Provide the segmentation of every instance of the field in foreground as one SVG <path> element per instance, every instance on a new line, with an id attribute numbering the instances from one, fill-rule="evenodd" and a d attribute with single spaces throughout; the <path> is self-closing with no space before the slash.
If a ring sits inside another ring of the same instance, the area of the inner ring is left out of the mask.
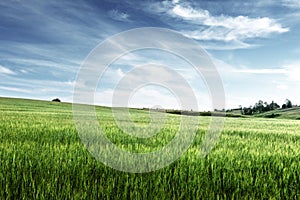
<path id="1" fill-rule="evenodd" d="M 294 120 L 255 118 L 227 118 L 223 132 L 219 142 L 206 158 L 199 158 L 200 146 L 210 121 L 210 117 L 200 117 L 198 130 L 195 140 L 186 153 L 179 159 L 167 167 L 150 173 L 134 174 L 116 171 L 95 160 L 83 146 L 73 123 L 72 104 L 16 99 L 0 98 L 0 199 L 300 199 L 300 120 Z M 180 116 L 174 115 L 168 115 L 168 122 L 163 133 L 146 140 L 127 137 L 119 130 L 112 118 L 111 109 L 98 107 L 97 112 L 103 127 L 107 130 L 107 136 L 117 145 L 132 151 L 140 151 L 133 148 L 138 142 L 140 147 L 146 149 L 159 149 L 171 140 L 178 126 Z M 147 123 L 149 117 L 147 112 L 138 110 L 131 110 L 132 116 L 136 123 Z"/>

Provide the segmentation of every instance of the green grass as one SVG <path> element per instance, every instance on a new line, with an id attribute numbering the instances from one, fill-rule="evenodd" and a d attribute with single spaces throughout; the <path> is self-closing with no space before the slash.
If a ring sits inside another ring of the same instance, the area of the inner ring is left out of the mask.
<path id="1" fill-rule="evenodd" d="M 179 159 L 165 168 L 149 173 L 134 174 L 117 171 L 95 160 L 84 147 L 78 135 L 73 122 L 71 104 L 20 99 L 0 98 L 0 199 L 300 199 L 300 120 L 254 118 L 227 118 L 223 132 L 219 142 L 206 158 L 199 158 L 201 144 L 210 121 L 210 117 L 200 117 L 198 131 L 193 143 L 185 154 Z M 117 145 L 130 151 L 145 152 L 161 148 L 174 137 L 174 133 L 178 127 L 180 116 L 174 115 L 168 115 L 168 123 L 163 131 L 148 140 L 128 137 L 116 126 L 109 108 L 97 107 L 97 114 L 100 122 L 108 137 Z M 132 119 L 139 124 L 149 124 L 149 117 L 147 111 L 131 109 Z M 138 143 L 138 149 L 133 147 Z"/>
<path id="2" fill-rule="evenodd" d="M 300 120 L 300 107 L 295 107 L 291 108 L 283 109 L 278 109 L 276 110 L 263 113 L 255 115 L 257 117 L 275 118 L 282 119 L 293 119 Z"/>

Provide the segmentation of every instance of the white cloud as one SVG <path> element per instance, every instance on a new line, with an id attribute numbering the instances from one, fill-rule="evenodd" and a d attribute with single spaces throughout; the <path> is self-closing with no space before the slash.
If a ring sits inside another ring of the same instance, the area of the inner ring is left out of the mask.
<path id="1" fill-rule="evenodd" d="M 283 33 L 289 31 L 289 28 L 284 28 L 278 23 L 273 19 L 267 17 L 257 18 L 251 18 L 247 16 L 240 16 L 234 17 L 222 15 L 218 16 L 212 16 L 207 10 L 197 9 L 188 6 L 184 7 L 180 5 L 176 5 L 172 10 L 172 15 L 183 19 L 192 24 L 197 25 L 203 26 L 208 26 L 208 28 L 202 28 L 200 27 L 196 30 L 188 31 L 184 31 L 185 35 L 195 39 L 202 40 L 210 40 L 233 41 L 240 41 L 249 38 L 264 37 L 270 34 L 275 33 Z"/>
<path id="2" fill-rule="evenodd" d="M 186 7 L 186 8 L 180 5 L 176 5 L 172 10 L 174 14 L 187 20 L 200 20 L 205 21 L 206 18 L 207 20 L 210 16 L 209 12 L 206 10 L 196 10 L 190 7 Z"/>
<path id="3" fill-rule="evenodd" d="M 129 15 L 123 12 L 121 12 L 117 10 L 113 9 L 115 10 L 110 10 L 108 13 L 111 18 L 118 21 L 128 22 L 129 20 Z"/>
<path id="4" fill-rule="evenodd" d="M 15 75 L 16 73 L 8 68 L 0 65 L 0 74 Z"/>

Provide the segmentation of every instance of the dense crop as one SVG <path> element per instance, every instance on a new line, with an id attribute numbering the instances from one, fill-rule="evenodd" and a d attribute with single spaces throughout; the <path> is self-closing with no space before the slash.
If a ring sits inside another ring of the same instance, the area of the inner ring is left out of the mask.
<path id="1" fill-rule="evenodd" d="M 0 199 L 300 199 L 300 120 L 295 120 L 252 118 L 226 118 L 225 127 L 219 142 L 207 157 L 203 158 L 199 157 L 201 143 L 210 121 L 210 117 L 200 117 L 199 128 L 195 140 L 186 153 L 179 159 L 167 167 L 150 173 L 134 174 L 117 171 L 99 162 L 90 155 L 81 142 L 73 122 L 71 105 L 63 103 L 0 98 Z M 168 115 L 168 123 L 160 133 L 149 139 L 136 139 L 128 136 L 118 129 L 112 117 L 111 110 L 107 108 L 97 107 L 99 122 L 106 131 L 107 136 L 117 145 L 130 151 L 145 152 L 161 148 L 172 139 L 180 121 L 179 116 L 175 115 Z M 140 110 L 131 110 L 133 120 L 140 125 L 149 122 L 148 113 Z"/>

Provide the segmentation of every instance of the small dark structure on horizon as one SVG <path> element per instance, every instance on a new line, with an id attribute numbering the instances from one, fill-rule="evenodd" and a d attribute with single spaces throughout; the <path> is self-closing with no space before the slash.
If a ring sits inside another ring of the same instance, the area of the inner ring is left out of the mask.
<path id="1" fill-rule="evenodd" d="M 58 98 L 56 98 L 51 101 L 53 102 L 60 102 L 62 101 Z"/>

